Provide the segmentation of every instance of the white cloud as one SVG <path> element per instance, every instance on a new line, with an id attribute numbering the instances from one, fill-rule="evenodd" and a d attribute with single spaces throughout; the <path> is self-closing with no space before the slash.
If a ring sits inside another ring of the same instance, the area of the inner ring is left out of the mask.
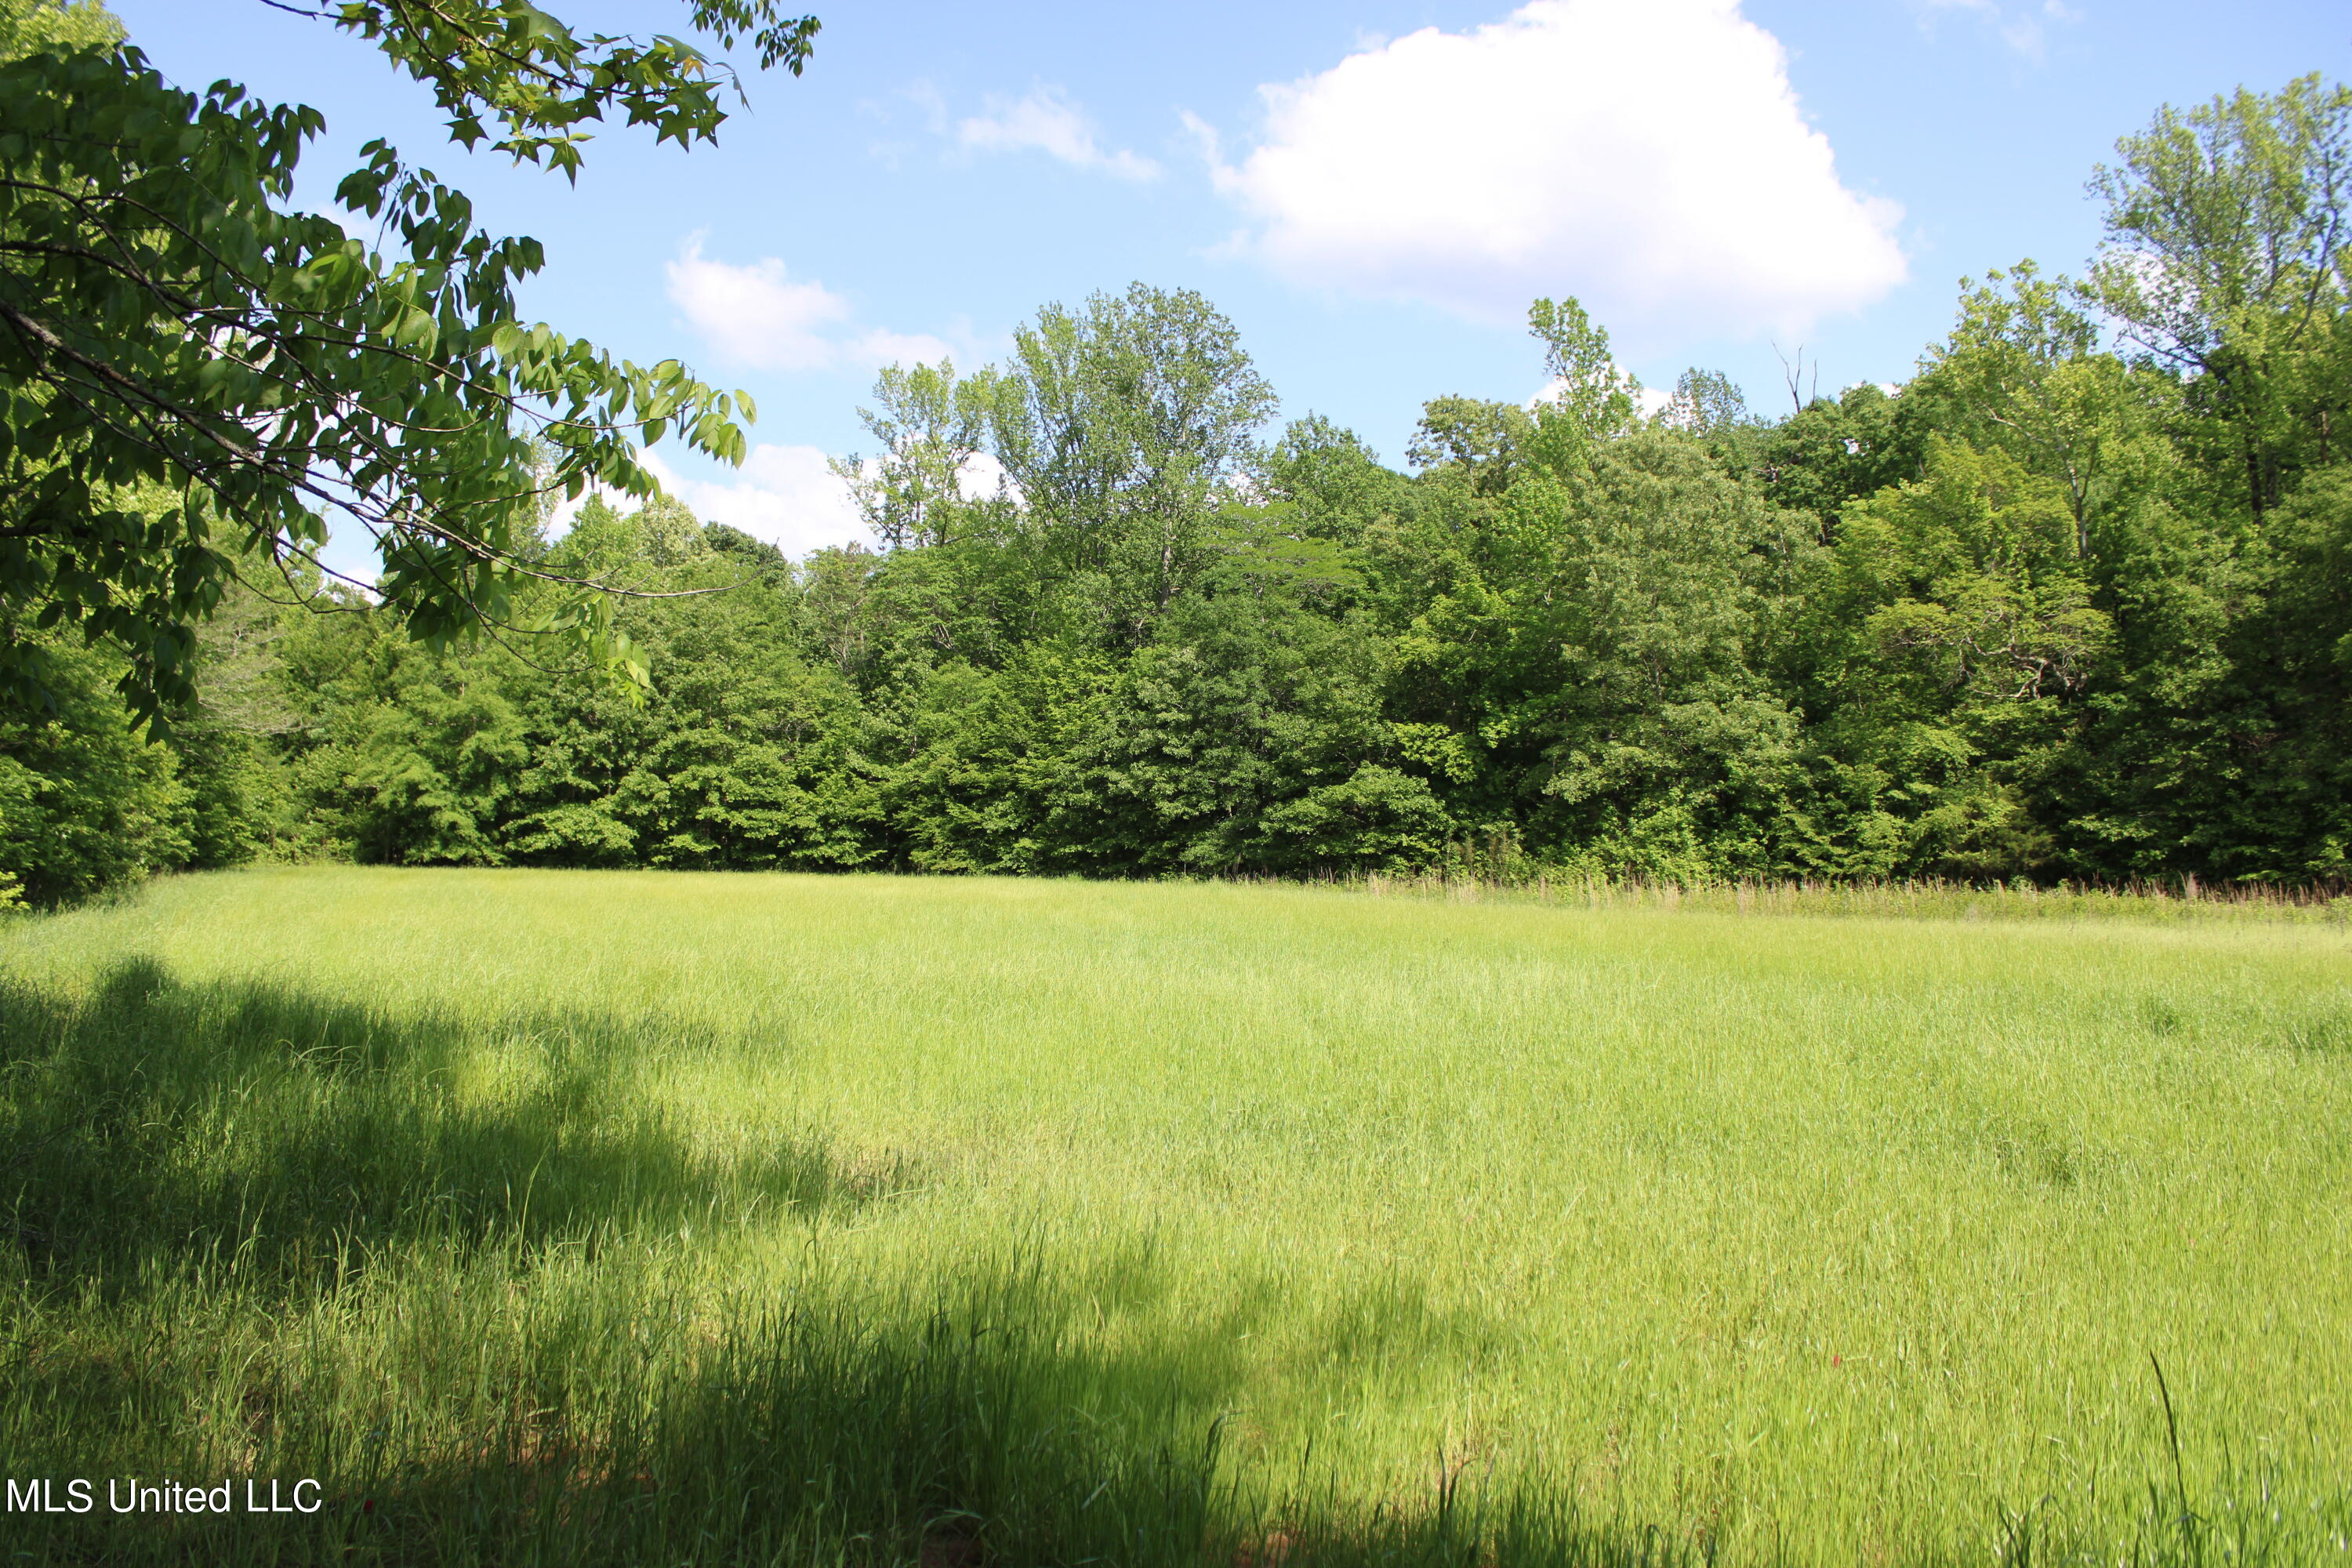
<path id="1" fill-rule="evenodd" d="M 1974 16 L 1995 31 L 2011 48 L 2038 65 L 2045 59 L 2049 26 L 2079 20 L 2079 14 L 2059 0 L 2011 4 L 2004 0 L 1911 0 L 1924 28 L 1930 28 L 1937 15 L 1957 11 Z"/>
<path id="2" fill-rule="evenodd" d="M 1672 403 L 1674 395 L 1671 391 L 1637 383 L 1634 391 L 1636 413 L 1643 418 L 1654 417 Z M 1532 412 L 1542 405 L 1559 401 L 1568 385 L 1564 378 L 1554 377 L 1547 382 L 1526 400 L 1523 405 Z M 1614 367 L 1621 376 L 1628 375 L 1622 365 Z"/>
<path id="3" fill-rule="evenodd" d="M 1778 40 L 1741 16 L 1738 0 L 1534 0 L 1502 21 L 1457 35 L 1431 28 L 1362 49 L 1320 75 L 1262 89 L 1268 118 L 1262 142 L 1234 165 L 1223 162 L 1213 131 L 1188 116 L 1219 187 L 1255 220 L 1233 246 L 1300 281 L 1370 296 L 1420 300 L 1475 319 L 1512 320 L 1538 295 L 1576 294 L 1603 321 L 1646 342 L 1803 329 L 1822 314 L 1868 304 L 1903 280 L 1906 264 L 1892 232 L 1900 210 L 1842 184 L 1828 140 L 1805 121 Z"/>
<path id="4" fill-rule="evenodd" d="M 682 478 L 656 449 L 640 449 L 636 458 L 667 492 L 702 521 L 727 524 L 775 545 L 795 560 L 821 548 L 856 543 L 874 549 L 877 543 L 858 511 L 848 484 L 830 469 L 827 453 L 812 446 L 763 444 L 752 447 L 743 465 L 722 479 Z M 992 456 L 979 452 L 958 470 L 959 491 L 968 500 L 1019 494 Z M 551 530 L 558 533 L 569 528 L 582 500 L 559 504 Z M 607 494 L 607 503 L 625 512 L 636 510 L 637 500 Z"/>
<path id="5" fill-rule="evenodd" d="M 761 444 L 751 447 L 743 465 L 726 479 L 682 479 L 653 450 L 641 454 L 641 460 L 669 493 L 704 521 L 724 523 L 776 545 L 794 559 L 825 546 L 872 542 L 845 483 L 827 468 L 826 454 L 815 447 Z"/>
<path id="6" fill-rule="evenodd" d="M 986 100 L 986 113 L 960 121 L 955 137 L 963 148 L 980 152 L 1039 151 L 1076 168 L 1138 182 L 1156 178 L 1161 172 L 1156 162 L 1127 150 L 1105 151 L 1089 119 L 1056 89 L 1040 88 L 1015 100 L 992 95 Z"/>
<path id="7" fill-rule="evenodd" d="M 958 493 L 966 500 L 978 500 L 1002 497 L 1017 500 L 1023 499 L 1023 492 L 996 458 L 986 452 L 976 452 L 963 461 L 957 470 Z"/>
<path id="8" fill-rule="evenodd" d="M 814 279 L 794 280 L 780 258 L 767 258 L 746 267 L 709 259 L 703 254 L 703 235 L 691 235 L 666 268 L 669 298 L 719 360 L 740 365 L 780 371 L 866 370 L 889 363 L 937 360 L 949 354 L 948 344 L 928 334 L 903 334 L 881 329 L 854 330 L 851 302 Z"/>

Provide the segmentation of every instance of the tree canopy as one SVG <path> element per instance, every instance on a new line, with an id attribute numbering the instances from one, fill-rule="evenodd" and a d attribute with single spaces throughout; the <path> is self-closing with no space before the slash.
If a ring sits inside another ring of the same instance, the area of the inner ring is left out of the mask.
<path id="1" fill-rule="evenodd" d="M 315 109 L 257 103 L 231 81 L 194 92 L 167 82 L 95 7 L 7 0 L 0 13 L 0 699 L 38 707 L 55 700 L 53 628 L 118 649 L 133 712 L 152 724 L 191 698 L 196 632 L 236 575 L 312 560 L 330 526 L 359 527 L 378 542 L 383 571 L 373 586 L 411 636 L 440 647 L 474 633 L 542 634 L 624 669 L 636 667 L 601 586 L 551 572 L 530 548 L 544 498 L 597 486 L 638 498 L 656 491 L 638 452 L 672 431 L 696 450 L 740 462 L 751 401 L 701 383 L 676 360 L 639 367 L 518 314 L 514 287 L 546 263 L 539 244 L 482 230 L 466 197 L 379 140 L 338 187 L 338 201 L 381 224 L 384 250 L 289 205 L 297 160 L 324 122 Z M 522 0 L 267 0 L 373 42 L 397 68 L 431 86 L 455 141 L 576 174 L 588 123 L 614 116 L 686 146 L 713 137 L 726 118 L 727 73 L 688 40 L 583 34 Z M 762 65 L 800 71 L 817 27 L 814 18 L 782 16 L 773 0 L 690 0 L 690 26 L 724 47 L 746 38 Z M 565 591 L 520 596 L 525 580 Z"/>
<path id="2" fill-rule="evenodd" d="M 1402 469 L 1326 416 L 1286 421 L 1232 324 L 1198 293 L 1139 285 L 1039 310 L 997 364 L 892 366 L 864 413 L 877 450 L 838 464 L 875 537 L 800 561 L 656 496 L 598 495 L 551 541 L 510 510 L 504 616 L 545 625 L 601 583 L 651 682 L 635 702 L 593 670 L 428 635 L 413 602 L 339 592 L 274 536 L 224 535 L 212 547 L 236 564 L 179 663 L 190 691 L 167 749 L 129 743 L 111 681 L 128 656 L 47 633 L 57 708 L 0 730 L 0 868 L 52 900 L 155 867 L 322 853 L 402 863 L 906 869 L 1097 875 L 1287 874 L 1439 866 L 1693 878 L 2231 879 L 2309 884 L 2352 878 L 2352 338 L 2339 231 L 2347 93 L 2312 79 L 2158 116 L 2095 180 L 2109 237 L 2080 279 L 2020 262 L 1961 282 L 1951 328 L 1901 385 L 1856 384 L 1768 419 L 1720 373 L 1694 367 L 1652 415 L 1577 300 L 1536 302 L 1529 359 L 1551 382 L 1532 404 L 1430 398 Z M 268 561 L 352 613 L 321 617 L 268 601 L 242 580 Z M 551 482 L 503 446 L 515 507 Z M 617 417 L 571 453 L 617 450 Z"/>

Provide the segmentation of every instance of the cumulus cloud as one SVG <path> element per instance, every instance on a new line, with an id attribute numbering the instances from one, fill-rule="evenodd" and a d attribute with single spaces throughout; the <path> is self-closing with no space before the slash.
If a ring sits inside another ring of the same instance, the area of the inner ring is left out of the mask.
<path id="1" fill-rule="evenodd" d="M 775 545 L 795 558 L 826 546 L 871 542 L 846 483 L 828 469 L 826 453 L 812 446 L 761 444 L 751 447 L 743 465 L 724 479 L 683 479 L 653 450 L 641 454 L 641 460 L 669 493 L 704 521 L 724 523 Z"/>
<path id="2" fill-rule="evenodd" d="M 702 521 L 727 524 L 779 547 L 788 555 L 799 559 L 818 549 L 856 543 L 871 548 L 877 544 L 857 509 L 848 482 L 832 470 L 827 453 L 811 445 L 754 445 L 740 468 L 716 479 L 684 478 L 655 449 L 639 450 L 637 458 L 668 493 Z M 959 491 L 970 501 L 1018 492 L 993 457 L 979 452 L 958 470 Z M 583 498 L 560 505 L 552 522 L 556 533 L 568 529 Z M 641 504 L 629 498 L 606 494 L 607 503 L 626 513 Z M 876 464 L 869 458 L 864 467 L 871 473 Z"/>
<path id="3" fill-rule="evenodd" d="M 1804 120 L 1779 41 L 1742 16 L 1738 0 L 1533 0 L 1502 21 L 1457 34 L 1432 27 L 1359 51 L 1322 74 L 1261 89 L 1267 117 L 1258 145 L 1228 163 L 1213 130 L 1190 118 L 1218 185 L 1253 221 L 1231 246 L 1303 282 L 1363 295 L 1423 300 L 1476 320 L 1514 320 L 1537 295 L 1577 294 L 1602 320 L 1643 342 L 1803 330 L 1822 315 L 1870 303 L 1904 280 L 1906 264 L 1893 232 L 1900 209 L 1843 185 L 1828 140 Z"/>
<path id="4" fill-rule="evenodd" d="M 1156 178 L 1161 172 L 1156 162 L 1127 150 L 1108 151 L 1101 146 L 1091 121 L 1056 89 L 1040 88 L 1015 100 L 992 95 L 985 100 L 986 113 L 963 119 L 956 125 L 956 139 L 962 147 L 976 152 L 1039 151 L 1076 168 L 1138 182 Z"/>
<path id="5" fill-rule="evenodd" d="M 747 266 L 709 259 L 703 255 L 703 235 L 691 235 L 666 268 L 669 299 L 720 361 L 739 365 L 779 371 L 868 370 L 887 363 L 935 361 L 949 354 L 949 346 L 936 337 L 856 327 L 849 300 L 814 279 L 793 279 L 780 258 L 768 258 Z"/>
<path id="6" fill-rule="evenodd" d="M 957 470 L 957 488 L 962 500 L 973 501 L 1001 497 L 1017 500 L 1024 499 L 1024 492 L 995 457 L 986 452 L 976 452 L 963 461 Z"/>

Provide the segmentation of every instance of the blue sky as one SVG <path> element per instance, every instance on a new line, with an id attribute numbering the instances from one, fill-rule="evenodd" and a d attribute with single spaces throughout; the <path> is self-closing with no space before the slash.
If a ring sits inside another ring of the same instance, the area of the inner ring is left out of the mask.
<path id="1" fill-rule="evenodd" d="M 529 311 L 640 361 L 676 355 L 759 400 L 752 460 L 735 473 L 656 449 L 689 504 L 801 551 L 856 531 L 822 456 L 862 445 L 855 412 L 879 361 L 951 351 L 961 365 L 996 357 L 1036 306 L 1142 281 L 1199 289 L 1234 319 L 1289 415 L 1328 414 L 1399 462 L 1422 402 L 1445 393 L 1525 399 L 1539 387 L 1539 355 L 1518 321 L 1534 294 L 1579 295 L 1615 333 L 1623 363 L 1654 386 L 1693 363 L 1729 371 L 1759 408 L 1787 406 L 1781 359 L 1801 350 L 1823 388 L 1902 378 L 1950 322 L 1957 279 L 2030 255 L 2054 270 L 2078 270 L 2099 237 L 2084 179 L 2154 110 L 2315 71 L 2352 77 L 2352 12 L 2317 0 L 1540 0 L 1522 7 L 1454 0 L 1193 0 L 1184 6 L 887 1 L 830 9 L 805 76 L 746 77 L 751 107 L 691 155 L 615 127 L 600 133 L 578 186 L 447 146 L 425 95 L 364 46 L 251 0 L 112 0 L 139 47 L 184 86 L 226 78 L 324 110 L 330 132 L 306 157 L 309 201 L 320 205 L 362 141 L 382 134 L 471 194 L 487 226 L 543 239 L 551 267 L 525 295 Z M 574 25 L 652 32 L 683 25 L 682 3 L 551 3 Z"/>

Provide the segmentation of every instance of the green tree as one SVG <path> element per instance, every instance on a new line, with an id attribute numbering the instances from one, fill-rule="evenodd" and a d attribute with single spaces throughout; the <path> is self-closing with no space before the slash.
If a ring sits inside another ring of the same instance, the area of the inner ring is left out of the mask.
<path id="1" fill-rule="evenodd" d="M 1629 431 L 1637 420 L 1642 388 L 1639 381 L 1615 364 L 1607 331 L 1593 321 L 1573 297 L 1558 302 L 1541 298 L 1529 307 L 1528 331 L 1544 344 L 1547 387 L 1535 407 L 1535 444 L 1541 459 L 1563 473 L 1588 458 L 1602 444 Z"/>
<path id="2" fill-rule="evenodd" d="M 487 626 L 550 634 L 627 668 L 606 595 L 576 583 L 569 595 L 517 596 L 521 582 L 549 575 L 527 557 L 543 497 L 598 484 L 644 497 L 656 489 L 635 450 L 673 429 L 698 450 L 740 461 L 750 405 L 698 382 L 674 360 L 641 368 L 519 317 L 514 288 L 544 262 L 538 244 L 481 232 L 466 198 L 378 141 L 337 191 L 341 205 L 382 224 L 393 248 L 378 255 L 328 219 L 287 208 L 300 146 L 324 126 L 316 110 L 257 104 L 227 81 L 199 94 L 171 87 L 133 47 L 95 38 L 87 8 L 52 15 L 11 0 L 12 32 L 37 44 L 0 72 L 0 616 L 113 643 L 128 661 L 124 691 L 151 724 L 189 696 L 196 624 L 215 608 L 240 560 L 309 559 L 331 517 L 368 531 L 383 552 L 380 590 L 413 636 L 439 645 Z M 723 121 L 724 74 L 686 41 L 579 34 L 536 7 L 491 0 L 286 5 L 373 42 L 401 69 L 432 86 L 457 141 L 576 174 L 587 122 L 615 114 L 684 145 L 710 138 Z M 778 16 L 773 0 L 691 0 L 692 25 L 724 46 L 750 35 L 763 64 L 801 68 L 816 24 Z M 53 661 L 46 640 L 0 637 L 0 696 L 38 702 Z M 140 485 L 162 486 L 175 503 L 157 517 L 125 500 Z"/>
<path id="3" fill-rule="evenodd" d="M 992 370 L 960 379 L 950 360 L 936 365 L 890 366 L 879 372 L 872 395 L 879 408 L 859 410 L 860 421 L 883 447 L 871 463 L 855 453 L 830 460 L 831 470 L 849 485 L 866 524 L 887 548 L 937 544 L 950 537 L 969 466 L 986 446 L 989 418 L 998 398 L 998 377 Z"/>
<path id="4" fill-rule="evenodd" d="M 1344 611 L 1349 575 L 1318 551 L 1302 564 L 1277 529 L 1242 528 L 1196 591 L 1179 601 L 1123 667 L 1081 755 L 1085 797 L 1061 808 L 1100 868 L 1152 872 L 1302 869 L 1317 866 L 1424 864 L 1443 850 L 1450 821 L 1423 781 L 1398 771 L 1391 735 L 1382 719 L 1379 641 L 1370 617 Z"/>
<path id="5" fill-rule="evenodd" d="M 1639 432 L 1599 449 L 1589 481 L 1560 493 L 1558 539 L 1526 615 L 1526 639 L 1557 658 L 1555 684 L 1518 705 L 1517 727 L 1541 748 L 1538 777 L 1545 808 L 1529 814 L 1542 835 L 1597 864 L 1693 875 L 1769 868 L 1771 816 L 1794 754 L 1796 718 L 1757 673 L 1754 654 L 1778 552 L 1804 548 L 1802 530 L 1790 530 L 1759 492 L 1717 468 L 1699 443 L 1663 431 Z"/>
<path id="6" fill-rule="evenodd" d="M 1393 506 L 1403 486 L 1403 478 L 1382 466 L 1374 451 L 1358 436 L 1318 414 L 1289 423 L 1283 436 L 1262 453 L 1256 469 L 1256 483 L 1269 500 L 1296 506 L 1304 529 L 1312 535 L 1349 543 L 1360 543 L 1368 522 Z"/>
<path id="7" fill-rule="evenodd" d="M 1656 417 L 1659 423 L 1669 428 L 1703 438 L 1716 437 L 1755 423 L 1741 388 L 1724 374 L 1693 367 L 1679 375 L 1673 395 Z"/>
<path id="8" fill-rule="evenodd" d="M 2090 187 L 2107 203 L 2105 247 L 2092 277 L 2092 295 L 2141 354 L 2185 379 L 2193 448 L 2226 494 L 2258 520 L 2279 502 L 2300 467 L 2336 460 L 2352 405 L 2352 329 L 2346 328 L 2347 200 L 2352 194 L 2352 88 L 2326 86 L 2315 73 L 2271 96 L 2241 90 L 2184 112 L 2165 107 L 2148 130 L 2118 142 L 2119 164 L 2100 168 Z"/>
<path id="9" fill-rule="evenodd" d="M 643 700 L 527 646 L 418 647 L 401 607 L 302 582 L 322 616 L 235 586 L 197 639 L 197 703 L 174 707 L 174 745 L 124 754 L 121 701 L 98 690 L 121 666 L 71 646 L 81 708 L 2 744 L 0 845 L 43 884 L 309 846 L 413 861 L 1117 874 L 1425 866 L 1439 861 L 1675 875 L 2342 877 L 2352 840 L 2352 506 L 2326 399 L 2346 311 L 2334 284 L 2270 385 L 2296 416 L 2268 429 L 2277 489 L 2257 516 L 2239 458 L 2245 412 L 2217 374 L 2103 335 L 2095 299 L 2027 263 L 1964 287 L 1955 327 L 1905 386 L 1858 385 L 1761 421 L 1721 376 L 1693 371 L 1648 420 L 1600 328 L 1571 301 L 1533 312 L 1556 395 L 1529 405 L 1444 397 L 1426 404 L 1402 475 L 1328 420 L 1307 416 L 1261 447 L 1255 424 L 1273 405 L 1225 321 L 1196 296 L 1141 289 L 1039 313 L 1007 369 L 960 376 L 948 365 L 885 372 L 866 416 L 883 452 L 845 465 L 884 547 L 828 549 L 802 563 L 667 501 L 589 500 L 552 541 L 542 499 L 513 515 L 516 616 L 545 614 L 590 580 L 628 591 L 612 615 L 654 678 Z M 962 493 L 982 455 L 1007 469 L 994 497 Z M 124 495 L 152 519 L 172 504 L 149 489 Z M 2308 200 L 2340 210 L 2341 193 L 2306 180 Z"/>
<path id="10" fill-rule="evenodd" d="M 2208 774 L 2197 835 L 2216 867 L 2230 874 L 2294 882 L 2352 875 L 2352 468 L 2340 464 L 2306 480 L 2280 506 L 2266 556 L 2261 605 L 2234 628 L 2235 681 L 2243 700 L 2232 715 L 2233 764 Z"/>
<path id="11" fill-rule="evenodd" d="M 98 0 L 0 0 L 0 61 L 15 60 L 35 51 L 102 47 L 119 43 L 125 35 L 122 26 Z"/>
<path id="12" fill-rule="evenodd" d="M 1033 520 L 1067 566 L 1107 573 L 1122 600 L 1118 610 L 1129 637 L 1139 637 L 1150 617 L 1163 611 L 1201 563 L 1209 523 L 1252 458 L 1254 431 L 1276 410 L 1275 395 L 1241 349 L 1234 325 L 1194 291 L 1157 289 L 1138 282 L 1120 296 L 1094 295 L 1079 311 L 1050 305 L 1015 333 L 1015 361 L 1000 384 L 989 424 L 994 451 Z"/>
<path id="13" fill-rule="evenodd" d="M 1938 426 L 1944 411 L 1916 381 L 1895 395 L 1869 382 L 1848 388 L 1836 398 L 1817 397 L 1762 433 L 1742 455 L 1745 468 L 1757 476 L 1776 505 L 1811 516 L 1820 540 L 1832 541 L 1846 506 L 1892 485 L 1916 479 L 1923 472 L 1927 435 Z"/>
<path id="14" fill-rule="evenodd" d="M 2074 521 L 2076 554 L 2092 556 L 2095 523 L 2159 481 L 2166 455 L 2157 431 L 2173 390 L 2166 377 L 2134 374 L 2117 356 L 2102 351 L 2099 327 L 2075 302 L 2069 284 L 2042 278 L 2036 265 L 2025 260 L 2007 272 L 1990 271 L 1981 288 L 1963 279 L 1960 319 L 1948 342 L 1929 351 L 1925 389 L 1952 405 L 1944 424 L 1948 435 L 1983 447 L 1998 447 L 2063 486 Z"/>
<path id="15" fill-rule="evenodd" d="M 49 647 L 51 705 L 39 713 L 18 710 L 0 714 L 0 879 L 36 904 L 53 904 L 88 896 L 107 887 L 187 862 L 194 809 L 173 750 L 146 743 L 129 731 L 114 686 L 121 663 L 106 649 L 67 645 Z"/>
<path id="16" fill-rule="evenodd" d="M 1454 395 L 1436 398 L 1426 404 L 1407 449 L 1407 459 L 1428 474 L 1465 486 L 1474 494 L 1489 497 L 1504 494 L 1519 477 L 1536 430 L 1536 419 L 1526 409 L 1511 404 Z"/>
<path id="17" fill-rule="evenodd" d="M 1832 762 L 1836 782 L 1812 823 L 1820 837 L 1810 855 L 1824 869 L 1880 875 L 1928 873 L 1995 878 L 2033 873 L 2053 856 L 2051 826 L 2033 811 L 2036 792 L 2088 712 L 2083 702 L 2113 640 L 2112 620 L 2093 604 L 2065 487 L 2004 453 L 1937 443 L 1923 477 L 1848 507 L 1810 596 L 1804 640 L 1814 665 L 1808 696 L 1815 750 Z"/>

